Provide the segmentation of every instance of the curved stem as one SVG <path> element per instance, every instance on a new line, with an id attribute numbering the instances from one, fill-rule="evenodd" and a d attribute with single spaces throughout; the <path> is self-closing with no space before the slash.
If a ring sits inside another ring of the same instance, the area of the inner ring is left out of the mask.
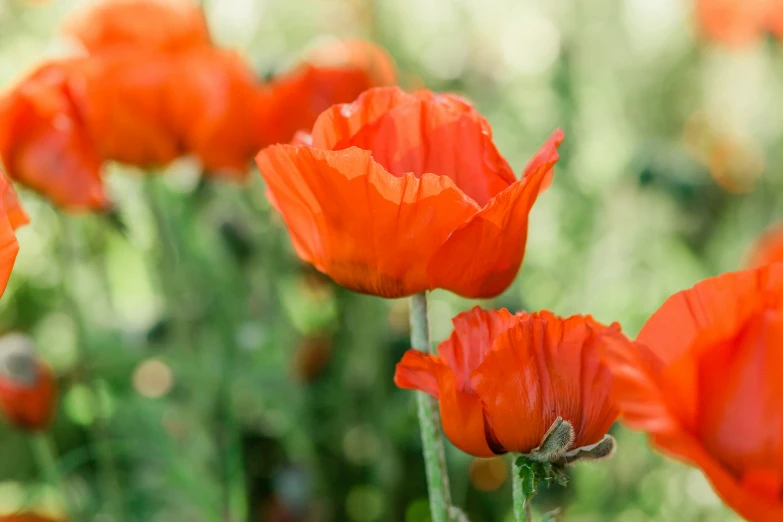
<path id="1" fill-rule="evenodd" d="M 532 522 L 532 510 L 531 506 L 532 496 L 528 498 L 524 495 L 521 474 L 522 470 L 516 463 L 517 458 L 514 458 L 514 462 L 512 466 L 512 497 L 514 520 L 516 522 Z"/>
<path id="2" fill-rule="evenodd" d="M 429 497 L 431 516 L 433 522 L 448 522 L 451 517 L 450 513 L 451 501 L 443 441 L 440 426 L 439 412 L 437 402 L 425 392 L 416 392 L 418 417 L 420 425 Z M 427 302 L 425 292 L 412 296 L 410 312 L 411 342 L 413 348 L 425 352 L 430 352 L 429 326 L 427 312 Z"/>
<path id="3" fill-rule="evenodd" d="M 29 439 L 32 452 L 39 470 L 49 484 L 57 489 L 61 496 L 64 510 L 68 514 L 68 519 L 74 522 L 80 520 L 74 507 L 70 505 L 69 499 L 64 478 L 60 472 L 57 461 L 57 454 L 50 436 L 45 432 L 30 433 Z"/>

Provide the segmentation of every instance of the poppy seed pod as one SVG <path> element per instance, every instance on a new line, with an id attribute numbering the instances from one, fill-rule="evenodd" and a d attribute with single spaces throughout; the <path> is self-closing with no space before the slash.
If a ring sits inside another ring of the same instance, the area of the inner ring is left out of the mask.
<path id="1" fill-rule="evenodd" d="M 33 344 L 29 337 L 18 334 L 9 334 L 0 339 L 0 407 L 10 423 L 19 428 L 30 431 L 36 431 L 46 429 L 52 420 L 56 395 L 56 385 L 51 370 L 36 358 Z"/>

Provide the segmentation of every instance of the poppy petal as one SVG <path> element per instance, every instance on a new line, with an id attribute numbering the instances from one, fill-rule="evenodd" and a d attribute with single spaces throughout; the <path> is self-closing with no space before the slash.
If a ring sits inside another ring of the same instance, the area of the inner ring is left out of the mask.
<path id="1" fill-rule="evenodd" d="M 175 136 L 179 137 L 185 149 L 199 158 L 204 168 L 209 172 L 242 181 L 247 173 L 249 160 L 264 144 L 257 128 L 260 115 L 256 82 L 253 75 L 237 53 L 210 48 L 197 49 L 180 57 L 172 64 L 174 68 L 168 75 L 166 81 L 168 114 Z"/>
<path id="2" fill-rule="evenodd" d="M 73 62 L 46 63 L 25 79 L 0 102 L 0 151 L 8 176 L 43 194 L 59 206 L 76 210 L 104 208 L 106 202 L 101 177 L 101 162 L 83 123 L 77 115 L 77 109 L 74 103 L 69 80 L 69 71 L 77 65 Z"/>
<path id="3" fill-rule="evenodd" d="M 165 165 L 182 154 L 183 150 L 169 115 L 171 107 L 164 88 L 173 73 L 174 60 L 167 56 L 134 51 L 120 51 L 85 61 L 77 72 L 72 73 L 71 83 L 77 90 L 78 107 L 102 158 L 140 166 L 154 166 Z"/>
<path id="4" fill-rule="evenodd" d="M 458 225 L 479 209 L 460 191 L 449 178 L 427 175 L 417 178 L 411 174 L 398 178 L 391 175 L 373 160 L 369 152 L 353 148 L 341 151 L 324 151 L 304 146 L 275 145 L 261 151 L 256 158 L 258 166 L 288 227 L 296 251 L 303 260 L 307 261 L 345 287 L 356 291 L 388 297 L 402 297 L 429 289 L 426 269 L 429 259 Z"/>
<path id="5" fill-rule="evenodd" d="M 27 221 L 27 216 L 18 205 L 10 183 L 0 173 L 0 190 L 4 194 L 0 201 L 0 297 L 3 294 L 12 270 L 19 248 L 14 229 Z"/>
<path id="6" fill-rule="evenodd" d="M 702 470 L 721 498 L 738 513 L 747 520 L 755 522 L 776 522 L 783 519 L 783 506 L 779 499 L 779 489 L 776 497 L 770 498 L 768 492 L 759 489 L 764 487 L 754 480 L 754 472 L 747 473 L 739 478 L 734 475 L 720 462 L 705 449 L 703 445 L 687 432 L 681 432 L 652 437 L 653 443 L 665 453 L 696 466 Z M 773 477 L 773 481 L 780 483 L 781 478 L 780 471 L 775 471 Z"/>
<path id="7" fill-rule="evenodd" d="M 527 172 L 524 177 L 493 198 L 480 212 L 473 216 L 450 236 L 448 240 L 438 251 L 430 264 L 429 271 L 432 287 L 444 288 L 464 297 L 477 298 L 493 297 L 504 291 L 516 277 L 523 260 L 528 229 L 528 216 L 544 183 L 558 159 L 557 149 L 563 134 L 557 131 L 541 150 L 548 151 L 548 158 L 534 160 L 534 169 Z"/>
<path id="8" fill-rule="evenodd" d="M 459 389 L 468 390 L 471 372 L 479 366 L 491 348 L 496 337 L 506 331 L 520 320 L 520 316 L 512 314 L 505 309 L 494 311 L 485 310 L 477 306 L 469 311 L 460 313 L 452 319 L 454 330 L 450 337 L 438 346 L 438 354 L 449 367 L 456 377 L 456 383 Z"/>
<path id="9" fill-rule="evenodd" d="M 509 451 L 527 453 L 537 447 L 553 422 L 559 417 L 571 424 L 576 432 L 574 447 L 588 446 L 601 440 L 618 415 L 618 411 L 607 396 L 611 388 L 611 375 L 598 356 L 601 338 L 608 331 L 620 336 L 619 330 L 606 328 L 587 317 L 576 316 L 563 320 L 547 312 L 525 315 L 518 323 L 496 339 L 493 348 L 471 376 L 471 386 L 481 400 L 487 420 L 499 443 Z"/>
<path id="10" fill-rule="evenodd" d="M 483 412 L 480 400 L 476 395 L 458 389 L 455 376 L 443 362 L 435 357 L 416 350 L 409 350 L 397 366 L 395 374 L 395 384 L 401 388 L 421 390 L 439 400 L 442 425 L 447 438 L 462 451 L 478 457 L 490 457 L 495 455 L 486 442 Z"/>
<path id="11" fill-rule="evenodd" d="M 203 12 L 196 3 L 188 0 L 113 0 L 102 2 L 82 12 L 65 23 L 65 33 L 81 42 L 90 53 L 97 53 L 120 47 L 144 48 L 159 51 L 178 51 L 210 44 L 210 36 Z"/>
<path id="12" fill-rule="evenodd" d="M 783 302 L 783 264 L 772 265 L 756 270 L 749 270 L 724 274 L 697 283 L 693 288 L 679 292 L 668 298 L 646 323 L 637 337 L 637 341 L 648 346 L 665 364 L 673 361 L 690 349 L 698 338 L 703 345 L 708 346 L 711 341 L 719 342 L 733 336 L 750 317 L 761 311 L 767 302 Z"/>
<path id="13" fill-rule="evenodd" d="M 418 176 L 424 173 L 431 173 L 449 177 L 469 196 L 482 206 L 516 180 L 513 171 L 494 146 L 488 124 L 469 103 L 456 96 L 435 94 L 428 91 L 406 94 L 398 88 L 368 90 L 352 104 L 332 108 L 319 118 L 313 132 L 314 147 L 338 150 L 353 146 L 372 151 L 373 158 L 396 177 L 411 171 Z"/>

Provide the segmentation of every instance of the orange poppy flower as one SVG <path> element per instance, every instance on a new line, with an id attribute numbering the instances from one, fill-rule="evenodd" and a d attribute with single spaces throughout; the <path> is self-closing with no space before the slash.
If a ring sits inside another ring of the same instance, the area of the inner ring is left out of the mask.
<path id="1" fill-rule="evenodd" d="M 3 294 L 12 270 L 19 248 L 15 233 L 15 229 L 29 222 L 28 217 L 19 204 L 13 188 L 9 181 L 0 173 L 0 207 L 0 297 Z"/>
<path id="2" fill-rule="evenodd" d="M 774 263 L 783 262 L 783 223 L 778 223 L 762 234 L 754 243 L 747 257 L 746 267 L 758 267 Z"/>
<path id="3" fill-rule="evenodd" d="M 394 382 L 401 388 L 422 390 L 439 400 L 444 433 L 458 448 L 479 458 L 509 451 L 530 454 L 541 449 L 543 441 L 560 418 L 570 425 L 572 431 L 556 457 L 570 462 L 593 450 L 603 441 L 613 441 L 606 433 L 619 414 L 610 399 L 611 375 L 597 355 L 609 338 L 630 345 L 616 324 L 608 327 L 601 325 L 588 316 L 575 316 L 564 319 L 547 312 L 510 314 L 507 310 L 486 311 L 476 307 L 470 311 L 459 314 L 453 320 L 454 330 L 450 338 L 439 345 L 437 356 L 410 349 L 397 366 Z"/>
<path id="4" fill-rule="evenodd" d="M 44 194 L 58 205 L 73 209 L 102 209 L 106 203 L 101 178 L 101 161 L 77 108 L 71 80 L 73 69 L 79 67 L 80 61 L 50 62 L 40 67 L 0 100 L 0 156 L 10 177 Z"/>
<path id="5" fill-rule="evenodd" d="M 309 138 L 312 145 L 275 145 L 261 151 L 255 159 L 267 183 L 269 196 L 286 222 L 298 255 L 348 289 L 388 297 L 399 297 L 441 287 L 466 297 L 492 297 L 509 287 L 521 264 L 525 247 L 529 212 L 558 158 L 557 148 L 564 135 L 558 129 L 529 164 L 520 181 L 493 145 L 489 124 L 462 97 L 421 91 L 411 94 L 391 87 L 367 90 L 352 104 L 335 106 L 320 115 Z"/>
<path id="6" fill-rule="evenodd" d="M 274 78 L 262 94 L 266 97 L 265 113 L 262 117 L 264 144 L 289 143 L 297 130 L 310 130 L 319 115 L 334 104 L 351 102 L 369 88 L 395 85 L 397 81 L 394 62 L 385 50 L 369 42 L 358 40 L 346 40 L 333 42 L 316 47 L 301 65 L 292 71 Z"/>
<path id="7" fill-rule="evenodd" d="M 637 339 L 639 349 L 631 350 L 624 346 L 609 346 L 605 358 L 614 376 L 614 395 L 629 427 L 646 431 L 654 444 L 664 452 L 700 467 L 723 499 L 742 516 L 754 522 L 783 521 L 783 402 L 783 381 L 780 377 L 783 359 L 783 264 L 775 264 L 710 278 L 671 296 L 643 327 Z"/>
<path id="8" fill-rule="evenodd" d="M 48 428 L 54 413 L 54 406 L 57 393 L 55 380 L 51 370 L 36 357 L 30 342 L 27 338 L 19 335 L 11 334 L 4 338 L 0 347 L 0 408 L 10 423 L 18 428 L 30 431 L 42 430 Z"/>
<path id="9" fill-rule="evenodd" d="M 780 35 L 780 22 L 783 3 L 779 0 L 697 0 L 696 8 L 698 17 L 703 30 L 709 38 L 730 45 L 740 46 L 755 42 L 769 29 Z"/>
<path id="10" fill-rule="evenodd" d="M 173 123 L 167 113 L 170 108 L 165 87 L 175 74 L 173 60 L 166 55 L 136 51 L 121 50 L 84 60 L 79 68 L 72 71 L 71 84 L 77 88 L 78 109 L 101 158 L 144 167 L 149 166 L 164 165 L 174 160 L 184 152 L 179 137 L 173 132 Z M 183 92 L 188 90 L 188 78 L 180 78 Z"/>
<path id="11" fill-rule="evenodd" d="M 178 58 L 169 75 L 166 89 L 169 118 L 181 143 L 188 152 L 197 156 L 208 173 L 223 175 L 239 180 L 244 179 L 254 154 L 263 146 L 259 125 L 261 119 L 264 100 L 259 95 L 260 88 L 253 73 L 239 55 L 231 51 L 207 48 L 190 52 Z"/>
<path id="12" fill-rule="evenodd" d="M 186 0 L 107 0 L 85 10 L 66 22 L 65 33 L 82 43 L 90 54 L 128 46 L 138 50 L 142 49 L 168 52 L 180 51 L 210 44 L 210 37 L 208 27 L 202 11 L 196 3 Z"/>

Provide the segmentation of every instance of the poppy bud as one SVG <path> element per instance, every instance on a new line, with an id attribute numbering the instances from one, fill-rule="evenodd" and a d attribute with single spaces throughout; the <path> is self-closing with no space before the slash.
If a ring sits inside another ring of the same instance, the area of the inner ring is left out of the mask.
<path id="1" fill-rule="evenodd" d="M 44 430 L 50 423 L 53 415 L 56 392 L 55 382 L 51 370 L 36 358 L 33 343 L 28 337 L 17 334 L 10 334 L 0 340 L 0 407 L 11 424 L 19 428 L 31 431 Z"/>

